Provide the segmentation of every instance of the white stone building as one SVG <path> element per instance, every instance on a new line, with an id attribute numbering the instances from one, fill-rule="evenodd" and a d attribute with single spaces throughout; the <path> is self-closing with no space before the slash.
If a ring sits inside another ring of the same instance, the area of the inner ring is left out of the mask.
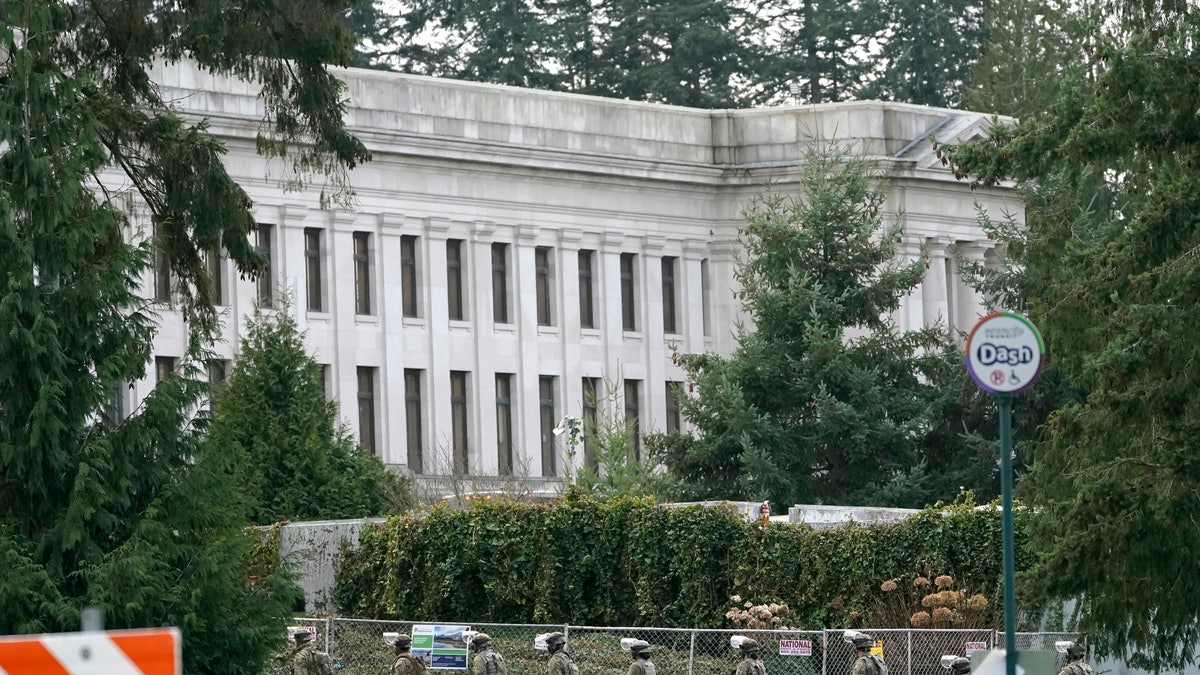
<path id="1" fill-rule="evenodd" d="M 228 168 L 255 201 L 259 245 L 271 255 L 271 280 L 260 285 L 239 279 L 229 263 L 219 266 L 226 338 L 217 351 L 227 360 L 236 355 L 243 318 L 258 298 L 291 292 L 293 310 L 347 423 L 384 462 L 423 476 L 446 475 L 452 460 L 472 476 L 562 477 L 566 457 L 551 430 L 563 415 L 585 416 L 586 392 L 612 383 L 641 429 L 663 430 L 681 423 L 667 384 L 684 379 L 671 351 L 728 353 L 734 346 L 733 275 L 741 210 L 768 183 L 791 190 L 807 147 L 817 138 L 845 139 L 876 160 L 887 178 L 888 208 L 905 216 L 904 254 L 931 256 L 925 283 L 909 298 L 896 321 L 905 329 L 940 321 L 967 328 L 982 310 L 977 296 L 958 280 L 953 255 L 982 259 L 992 248 L 976 224 L 976 206 L 1023 215 L 1021 201 L 1006 187 L 971 191 L 934 158 L 928 136 L 950 143 L 984 133 L 990 120 L 984 115 L 898 104 L 864 102 L 735 111 L 708 111 L 362 70 L 342 71 L 351 99 L 347 123 L 374 153 L 374 160 L 350 174 L 358 202 L 352 210 L 321 210 L 318 184 L 298 193 L 283 190 L 284 170 L 253 153 L 261 108 L 253 86 L 209 75 L 185 64 L 154 72 L 167 99 L 177 99 L 184 112 L 205 117 L 229 146 Z M 155 372 L 162 373 L 184 352 L 184 328 L 179 314 L 163 303 Z M 169 280 L 148 274 L 147 294 L 169 298 Z M 153 375 L 133 387 L 123 405 L 134 405 L 155 384 Z"/>

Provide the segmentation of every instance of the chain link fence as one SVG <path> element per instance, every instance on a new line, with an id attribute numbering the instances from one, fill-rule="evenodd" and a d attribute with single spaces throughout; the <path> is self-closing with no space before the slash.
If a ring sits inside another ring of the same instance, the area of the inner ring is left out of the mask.
<path id="1" fill-rule="evenodd" d="M 630 653 L 620 648 L 621 637 L 643 639 L 655 646 L 652 659 L 662 675 L 732 675 L 741 656 L 731 645 L 731 638 L 737 634 L 757 640 L 768 675 L 849 675 L 857 654 L 843 639 L 843 631 L 745 630 L 592 627 L 557 624 L 471 624 L 471 629 L 489 634 L 494 649 L 504 656 L 510 675 L 541 675 L 548 657 L 547 651 L 535 649 L 535 636 L 559 630 L 568 636 L 567 647 L 582 675 L 624 675 L 631 661 Z M 875 639 L 891 675 L 945 675 L 939 661 L 943 655 L 965 655 L 1003 645 L 1003 633 L 989 630 L 897 629 L 861 629 Z M 423 622 L 334 618 L 330 619 L 296 619 L 293 625 L 313 628 L 316 642 L 330 654 L 339 675 L 387 675 L 392 661 L 392 649 L 382 641 L 383 632 L 411 633 L 414 624 Z M 1081 639 L 1073 633 L 1017 633 L 1017 649 L 1053 651 L 1055 641 Z M 290 666 L 281 659 L 270 675 L 290 675 Z M 1056 653 L 1056 668 L 1063 666 L 1064 656 Z"/>

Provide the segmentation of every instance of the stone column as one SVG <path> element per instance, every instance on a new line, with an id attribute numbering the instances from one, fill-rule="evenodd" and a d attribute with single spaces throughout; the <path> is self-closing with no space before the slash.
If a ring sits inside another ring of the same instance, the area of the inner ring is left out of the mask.
<path id="1" fill-rule="evenodd" d="M 687 240 L 684 244 L 684 254 L 681 260 L 679 275 L 682 288 L 680 305 L 683 309 L 682 321 L 684 337 L 680 350 L 686 353 L 701 353 L 705 351 L 704 316 L 705 310 L 703 292 L 704 285 L 702 261 L 708 257 L 708 245 L 702 240 Z M 711 294 L 711 278 L 709 289 Z M 709 272 L 711 276 L 711 263 Z"/>
<path id="2" fill-rule="evenodd" d="M 473 320 L 474 357 L 471 366 L 473 382 L 469 396 L 473 399 L 469 404 L 476 414 L 469 416 L 473 422 L 472 436 L 476 441 L 470 449 L 468 464 L 472 475 L 496 476 L 499 472 L 498 446 L 496 437 L 495 372 L 506 369 L 506 364 L 485 362 L 484 342 L 490 342 L 496 330 L 492 302 L 491 246 L 496 239 L 496 226 L 494 222 L 480 220 L 473 223 L 470 246 L 472 251 L 470 268 L 474 277 L 470 287 L 471 316 Z M 468 266 L 464 263 L 464 273 Z"/>
<path id="3" fill-rule="evenodd" d="M 427 432 L 427 446 L 424 458 L 428 474 L 448 474 L 453 471 L 452 420 L 449 373 L 452 365 L 449 350 L 449 327 L 447 293 L 447 267 L 446 244 L 451 224 L 449 220 L 438 218 L 428 218 L 425 224 L 426 241 L 425 254 L 426 283 L 423 288 L 431 349 L 430 368 L 427 378 L 429 428 Z"/>
<path id="4" fill-rule="evenodd" d="M 542 476 L 541 439 L 539 396 L 539 359 L 535 251 L 540 227 L 532 225 L 520 225 L 514 255 L 514 295 L 517 299 L 519 347 L 518 367 L 515 371 L 513 398 L 515 402 L 514 445 L 514 473 L 518 474 L 527 467 L 530 476 Z"/>
<path id="5" fill-rule="evenodd" d="M 948 287 L 947 283 L 946 266 L 948 242 L 941 238 L 929 238 L 927 245 L 927 256 L 926 271 L 922 281 L 923 303 L 923 326 L 928 327 L 941 323 L 947 325 L 950 319 L 947 293 Z"/>
<path id="6" fill-rule="evenodd" d="M 644 323 L 642 332 L 644 343 L 642 351 L 645 365 L 644 390 L 642 400 L 645 407 L 640 417 L 640 427 L 643 438 L 648 432 L 661 430 L 666 415 L 664 355 L 666 348 L 664 328 L 662 270 L 663 249 L 666 243 L 664 238 L 647 236 L 644 245 L 643 282 L 640 295 L 644 300 L 645 309 L 642 313 Z"/>
<path id="7" fill-rule="evenodd" d="M 401 270 L 401 265 L 392 263 L 401 259 L 400 237 L 403 233 L 404 215 L 395 213 L 379 214 L 376 241 L 371 260 L 374 283 L 375 310 L 379 316 L 382 334 L 383 365 L 380 375 L 380 431 L 387 442 L 381 446 L 381 456 L 385 463 L 407 465 L 407 456 L 404 375 L 405 343 L 404 339 Z"/>

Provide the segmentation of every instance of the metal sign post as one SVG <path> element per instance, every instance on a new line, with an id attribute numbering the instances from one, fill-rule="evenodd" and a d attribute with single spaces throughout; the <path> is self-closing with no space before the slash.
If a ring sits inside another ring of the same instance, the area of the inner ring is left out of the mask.
<path id="1" fill-rule="evenodd" d="M 1018 657 L 1015 642 L 1016 613 L 1015 596 L 1015 565 L 1013 508 L 1012 504 L 1013 474 L 1012 409 L 1014 395 L 1031 386 L 1040 373 L 1045 361 L 1044 343 L 1038 330 L 1027 318 L 1013 312 L 998 312 L 983 317 L 974 327 L 966 339 L 965 354 L 967 370 L 978 386 L 996 398 L 999 416 L 1000 455 L 1002 489 L 1005 652 L 1005 670 L 1008 675 L 1015 675 Z"/>

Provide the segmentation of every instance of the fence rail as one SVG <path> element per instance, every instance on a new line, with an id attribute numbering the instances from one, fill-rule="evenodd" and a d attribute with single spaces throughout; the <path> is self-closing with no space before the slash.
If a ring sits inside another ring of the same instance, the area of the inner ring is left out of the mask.
<path id="1" fill-rule="evenodd" d="M 621 637 L 641 638 L 656 646 L 652 658 L 661 675 L 731 675 L 740 656 L 730 645 L 731 635 L 745 635 L 758 641 L 768 675 L 849 675 L 856 654 L 842 639 L 843 630 L 756 630 L 593 627 L 562 624 L 503 624 L 473 623 L 471 629 L 488 633 L 495 649 L 503 655 L 510 675 L 541 675 L 548 655 L 534 648 L 535 635 L 559 630 L 568 636 L 567 647 L 582 675 L 624 675 L 630 662 L 629 653 L 620 649 Z M 969 651 L 1003 646 L 1003 632 L 984 629 L 861 629 L 880 643 L 890 675 L 946 675 L 939 662 L 942 654 L 966 655 Z M 411 632 L 413 624 L 430 622 L 328 618 L 296 618 L 293 625 L 314 629 L 315 642 L 331 656 L 339 675 L 387 675 L 392 658 L 391 649 L 382 640 L 383 632 Z M 1056 640 L 1082 640 L 1077 634 L 1057 632 L 1017 633 L 1017 649 L 1053 651 Z M 290 675 L 290 667 L 283 658 L 279 658 L 270 675 Z M 1062 655 L 1055 653 L 1057 668 L 1063 665 Z"/>

